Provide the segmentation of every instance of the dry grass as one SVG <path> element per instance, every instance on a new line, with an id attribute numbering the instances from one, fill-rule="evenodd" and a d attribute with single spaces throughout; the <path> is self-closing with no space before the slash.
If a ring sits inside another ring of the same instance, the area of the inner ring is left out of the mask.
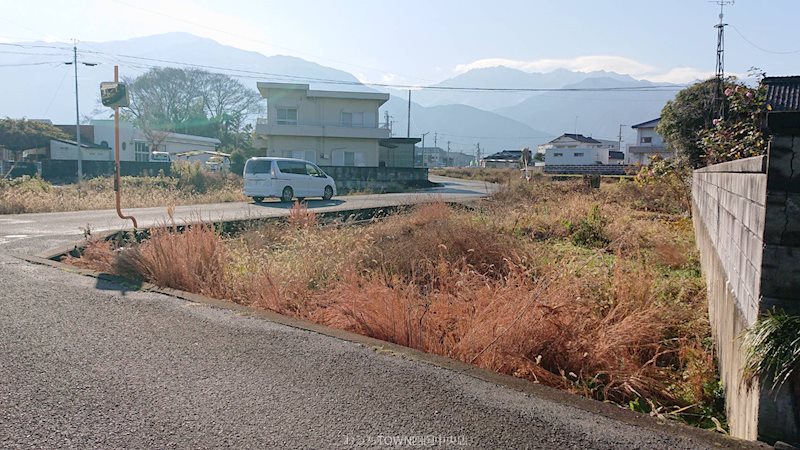
<path id="1" fill-rule="evenodd" d="M 134 249 L 115 251 L 110 245 L 89 245 L 81 264 L 138 276 L 162 285 L 209 294 L 476 364 L 489 369 L 656 414 L 666 414 L 685 407 L 682 417 L 709 426 L 709 416 L 719 414 L 714 362 L 708 345 L 709 329 L 705 313 L 704 290 L 693 245 L 691 226 L 685 212 L 667 213 L 680 205 L 650 192 L 638 192 L 639 198 L 657 197 L 655 204 L 628 203 L 623 196 L 630 187 L 604 184 L 602 190 L 587 192 L 580 181 L 555 183 L 539 180 L 529 183 L 512 181 L 477 211 L 456 210 L 440 203 L 419 206 L 409 214 L 397 215 L 369 226 L 333 228 L 318 225 L 313 213 L 297 204 L 290 214 L 290 227 L 264 227 L 225 241 L 209 227 L 196 227 L 183 234 L 160 231 Z"/>
<path id="2" fill-rule="evenodd" d="M 484 168 L 473 167 L 471 168 L 436 168 L 430 169 L 430 173 L 434 175 L 472 180 L 483 181 L 500 184 L 507 183 L 511 180 L 520 177 L 520 169 Z"/>
<path id="3" fill-rule="evenodd" d="M 247 201 L 242 192 L 241 178 L 232 174 L 219 173 L 191 173 L 174 177 L 159 176 L 151 177 L 122 177 L 122 206 L 128 208 Z M 37 178 L 22 178 L 11 180 L 0 180 L 0 214 L 13 214 L 70 211 L 114 208 L 115 200 L 112 178 L 95 178 L 82 183 L 56 186 Z"/>

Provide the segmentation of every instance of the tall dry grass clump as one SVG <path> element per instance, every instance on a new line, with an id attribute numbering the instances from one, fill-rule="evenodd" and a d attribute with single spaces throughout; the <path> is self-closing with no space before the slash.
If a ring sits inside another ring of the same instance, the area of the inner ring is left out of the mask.
<path id="1" fill-rule="evenodd" d="M 136 276 L 160 286 L 167 287 L 214 296 L 225 297 L 232 289 L 226 282 L 225 275 L 227 263 L 226 252 L 222 239 L 210 225 L 199 224 L 189 227 L 185 232 L 179 232 L 170 228 L 160 228 L 153 231 L 149 239 L 137 246 L 120 250 L 116 263 L 116 269 L 119 273 L 131 276 Z"/>
<path id="2" fill-rule="evenodd" d="M 418 206 L 409 216 L 387 221 L 372 228 L 370 245 L 366 248 L 358 266 L 368 271 L 380 271 L 392 276 L 399 276 L 406 280 L 431 280 L 436 274 L 443 261 L 449 265 L 462 264 L 484 275 L 499 277 L 507 274 L 511 264 L 517 263 L 523 258 L 524 249 L 516 245 L 512 238 L 475 221 L 466 213 L 455 211 L 444 203 L 439 202 Z"/>

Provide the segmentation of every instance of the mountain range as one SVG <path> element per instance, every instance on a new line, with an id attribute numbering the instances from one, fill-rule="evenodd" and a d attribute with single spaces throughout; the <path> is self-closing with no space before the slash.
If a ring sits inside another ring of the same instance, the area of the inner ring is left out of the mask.
<path id="1" fill-rule="evenodd" d="M 486 152 L 537 145 L 565 132 L 575 132 L 610 139 L 616 138 L 621 123 L 626 141 L 633 135 L 629 125 L 654 119 L 676 91 L 638 92 L 615 91 L 587 92 L 490 91 L 418 89 L 412 91 L 411 134 L 418 137 L 427 131 L 426 145 L 433 145 L 434 135 L 439 147 L 446 147 L 449 140 L 452 149 L 473 152 L 478 141 Z M 314 89 L 368 91 L 380 90 L 391 94 L 391 99 L 381 108 L 381 118 L 387 111 L 392 118 L 394 135 L 405 136 L 407 132 L 408 91 L 364 86 L 350 73 L 291 56 L 269 56 L 220 44 L 212 40 L 185 33 L 169 33 L 118 41 L 78 43 L 78 63 L 99 64 L 95 66 L 78 65 L 81 116 L 107 117 L 111 111 L 99 106 L 99 82 L 113 79 L 113 64 L 119 64 L 122 77 L 132 78 L 155 66 L 180 66 L 176 62 L 201 66 L 211 71 L 237 71 L 235 77 L 253 89 L 257 81 L 308 82 Z M 56 123 L 70 123 L 75 121 L 74 80 L 73 66 L 63 64 L 72 60 L 71 44 L 31 42 L 0 48 L 0 116 L 49 119 Z M 611 72 L 577 72 L 561 69 L 545 73 L 530 73 L 507 67 L 472 69 L 432 86 L 437 88 L 464 87 L 532 89 L 575 88 L 614 88 L 653 86 L 650 82 Z"/>

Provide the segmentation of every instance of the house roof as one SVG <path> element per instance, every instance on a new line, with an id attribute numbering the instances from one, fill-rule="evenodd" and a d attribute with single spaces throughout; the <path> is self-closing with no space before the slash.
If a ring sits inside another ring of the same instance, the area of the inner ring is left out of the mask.
<path id="1" fill-rule="evenodd" d="M 269 98 L 269 91 L 273 90 L 277 91 L 284 90 L 294 90 L 305 91 L 306 97 L 329 98 L 351 99 L 362 100 L 377 100 L 382 104 L 389 100 L 390 95 L 388 93 L 368 92 L 311 90 L 309 84 L 286 83 L 272 82 L 257 82 L 257 89 L 264 98 Z"/>
<path id="2" fill-rule="evenodd" d="M 597 140 L 590 137 L 583 136 L 582 134 L 575 134 L 565 133 L 549 142 L 551 143 L 561 138 L 565 137 L 584 143 L 590 143 L 597 144 L 602 143 Z"/>
<path id="3" fill-rule="evenodd" d="M 379 141 L 379 145 L 388 148 L 396 148 L 400 144 L 415 144 L 420 142 L 422 138 L 413 138 L 391 137 L 393 138 L 382 139 Z"/>
<path id="4" fill-rule="evenodd" d="M 765 77 L 762 82 L 767 87 L 766 98 L 766 103 L 768 110 L 782 112 L 800 112 L 800 76 L 789 76 L 785 77 Z"/>
<path id="5" fill-rule="evenodd" d="M 659 117 L 655 119 L 654 119 L 644 122 L 632 126 L 630 127 L 634 129 L 643 128 L 654 128 L 659 122 L 661 118 Z"/>

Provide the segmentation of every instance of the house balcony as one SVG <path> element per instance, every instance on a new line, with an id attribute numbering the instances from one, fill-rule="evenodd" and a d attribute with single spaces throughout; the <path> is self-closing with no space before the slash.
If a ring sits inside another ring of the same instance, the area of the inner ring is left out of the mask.
<path id="1" fill-rule="evenodd" d="M 367 126 L 343 126 L 339 124 L 331 124 L 307 123 L 301 122 L 295 125 L 276 124 L 271 122 L 264 118 L 258 118 L 256 124 L 256 133 L 260 135 L 271 136 L 291 136 L 314 137 L 351 138 L 376 139 L 386 139 L 390 137 L 390 130 L 384 127 L 375 126 L 371 127 Z"/>

